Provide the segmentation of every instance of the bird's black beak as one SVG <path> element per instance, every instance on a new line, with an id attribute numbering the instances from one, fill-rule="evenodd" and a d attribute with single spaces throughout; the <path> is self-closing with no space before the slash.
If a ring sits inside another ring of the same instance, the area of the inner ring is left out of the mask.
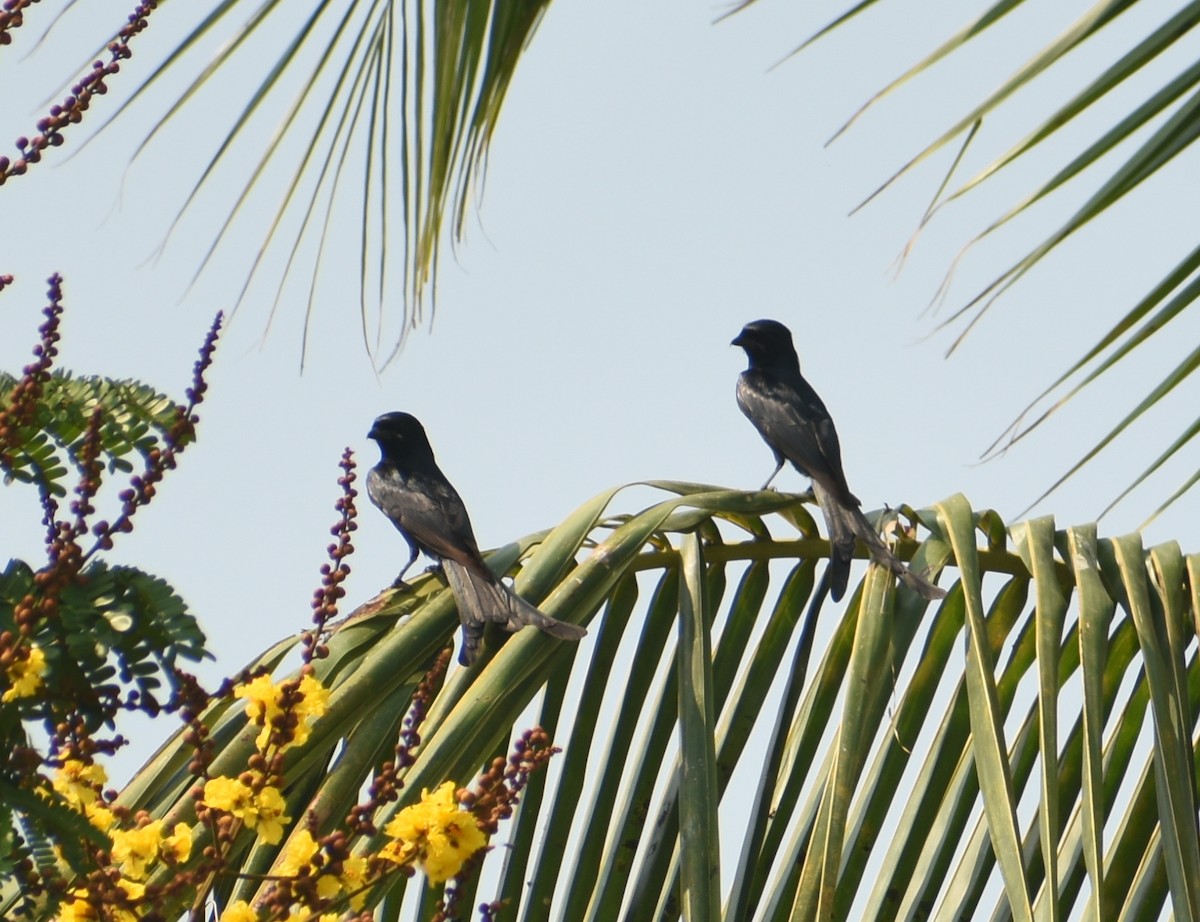
<path id="1" fill-rule="evenodd" d="M 744 331 L 733 339 L 730 344 L 732 346 L 745 346 L 745 335 Z"/>
<path id="2" fill-rule="evenodd" d="M 370 439 L 378 439 L 380 434 L 377 426 L 373 424 L 366 436 Z"/>

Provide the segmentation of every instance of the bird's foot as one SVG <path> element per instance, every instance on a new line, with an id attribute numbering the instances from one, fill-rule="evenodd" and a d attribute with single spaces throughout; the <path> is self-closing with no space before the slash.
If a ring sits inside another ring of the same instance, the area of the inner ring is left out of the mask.
<path id="1" fill-rule="evenodd" d="M 391 583 L 391 588 L 395 590 L 407 593 L 414 591 L 412 586 L 406 582 L 404 580 L 400 575 Z"/>

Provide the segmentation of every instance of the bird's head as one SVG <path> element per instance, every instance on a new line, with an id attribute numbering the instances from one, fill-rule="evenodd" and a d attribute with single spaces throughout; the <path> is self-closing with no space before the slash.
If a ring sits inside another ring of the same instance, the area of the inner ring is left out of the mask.
<path id="1" fill-rule="evenodd" d="M 424 428 L 413 415 L 403 412 L 391 412 L 382 415 L 375 419 L 367 436 L 376 441 L 379 445 L 385 457 L 398 458 L 424 455 L 432 453 Z"/>
<path id="2" fill-rule="evenodd" d="M 790 330 L 780 322 L 768 318 L 751 322 L 745 325 L 737 337 L 732 340 L 731 345 L 740 346 L 745 350 L 751 367 L 774 367 L 799 368 L 798 358 L 793 344 Z"/>

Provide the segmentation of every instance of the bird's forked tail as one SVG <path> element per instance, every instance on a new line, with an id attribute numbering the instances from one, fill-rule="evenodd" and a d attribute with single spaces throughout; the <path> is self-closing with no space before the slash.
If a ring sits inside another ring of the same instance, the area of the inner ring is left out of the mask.
<path id="1" fill-rule="evenodd" d="M 831 552 L 829 567 L 830 594 L 835 601 L 839 600 L 847 585 L 850 566 L 857 538 L 862 540 L 873 560 L 888 569 L 908 587 L 926 599 L 933 600 L 945 597 L 946 591 L 928 581 L 913 571 L 893 554 L 860 509 L 838 502 L 814 480 L 813 491 L 823 511 L 830 532 Z"/>
<path id="2" fill-rule="evenodd" d="M 485 622 L 498 623 L 513 633 L 525 626 L 535 626 L 544 633 L 562 640 L 577 641 L 587 634 L 586 628 L 547 616 L 494 577 L 490 580 L 451 559 L 443 559 L 442 565 L 457 604 L 465 638 L 459 656 L 460 664 L 471 665 L 477 656 Z"/>

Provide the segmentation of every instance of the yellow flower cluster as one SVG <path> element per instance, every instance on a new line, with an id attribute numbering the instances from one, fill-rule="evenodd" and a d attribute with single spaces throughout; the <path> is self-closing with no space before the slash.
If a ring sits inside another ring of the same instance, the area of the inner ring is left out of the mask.
<path id="1" fill-rule="evenodd" d="M 255 742 L 260 751 L 265 751 L 276 720 L 283 714 L 282 703 L 284 682 L 274 683 L 269 675 L 262 675 L 249 682 L 239 686 L 234 691 L 234 697 L 247 700 L 247 716 L 254 723 L 263 728 Z M 301 745 L 308 739 L 312 724 L 326 712 L 330 692 L 318 680 L 309 675 L 304 675 L 299 681 L 299 692 L 303 699 L 292 708 L 298 722 L 293 731 L 293 737 L 288 747 Z"/>
<path id="2" fill-rule="evenodd" d="M 7 675 L 9 686 L 0 698 L 4 703 L 32 696 L 41 688 L 46 670 L 46 661 L 44 652 L 35 644 L 31 644 L 26 659 L 16 659 L 8 666 Z"/>
<path id="3" fill-rule="evenodd" d="M 99 919 L 98 912 L 88 899 L 83 891 L 72 891 L 71 898 L 60 906 L 57 922 L 94 922 Z"/>
<path id="4" fill-rule="evenodd" d="M 229 813 L 243 821 L 247 828 L 255 831 L 267 844 L 277 844 L 281 839 L 285 824 L 290 822 L 291 818 L 283 815 L 287 805 L 279 789 L 268 784 L 256 789 L 240 780 L 226 777 L 216 777 L 205 783 L 202 800 L 207 807 Z"/>
<path id="5" fill-rule="evenodd" d="M 60 908 L 56 922 L 97 922 L 102 918 L 108 922 L 139 922 L 140 914 L 132 910 L 110 905 L 105 907 L 103 915 L 91 901 L 86 891 L 81 889 L 75 889 L 70 892 L 69 897 Z M 141 900 L 145 894 L 145 887 L 140 883 L 122 878 L 116 883 L 130 900 Z"/>
<path id="6" fill-rule="evenodd" d="M 70 891 L 68 898 L 60 907 L 56 922 L 99 922 L 102 918 L 106 922 L 140 922 L 142 911 L 109 904 L 105 904 L 103 914 L 85 890 L 77 888 Z M 146 887 L 142 883 L 122 877 L 116 883 L 130 901 L 144 900 Z"/>
<path id="7" fill-rule="evenodd" d="M 122 875 L 116 882 L 131 902 L 143 899 L 145 892 L 144 881 L 159 860 L 171 865 L 182 864 L 190 858 L 192 846 L 192 828 L 185 823 L 179 823 L 167 834 L 162 820 L 145 821 L 134 829 L 113 828 L 116 824 L 115 816 L 99 796 L 99 790 L 108 780 L 102 765 L 68 758 L 57 769 L 51 783 L 54 789 L 76 810 L 86 815 L 97 828 L 108 831 L 112 841 L 111 859 Z M 141 915 L 139 910 L 106 905 L 103 915 L 86 889 L 76 888 L 71 891 L 59 910 L 58 922 L 96 922 L 102 918 L 114 922 L 137 922 Z"/>
<path id="8" fill-rule="evenodd" d="M 134 880 L 145 880 L 148 866 L 163 858 L 168 864 L 179 864 L 187 861 L 191 854 L 192 840 L 191 828 L 186 823 L 177 823 L 171 835 L 165 835 L 163 821 L 155 820 L 132 830 L 117 830 L 112 833 L 112 861 L 118 865 L 125 876 Z"/>
<path id="9" fill-rule="evenodd" d="M 424 791 L 420 802 L 401 811 L 388 823 L 384 831 L 393 838 L 380 853 L 381 857 L 402 866 L 418 865 L 432 884 L 442 883 L 458 874 L 467 860 L 486 845 L 486 836 L 479 828 L 472 814 L 461 809 L 455 799 L 456 785 L 447 781 L 434 792 Z M 325 873 L 314 861 L 318 857 L 319 845 L 307 829 L 301 829 L 292 834 L 271 873 L 275 877 L 316 877 L 316 893 L 321 900 L 331 900 L 351 893 L 350 907 L 357 912 L 365 904 L 368 863 L 364 857 L 352 857 L 343 862 L 340 874 Z M 219 917 L 219 922 L 261 922 L 260 916 L 248 902 L 240 900 L 227 906 Z M 342 915 L 337 911 L 314 916 L 311 909 L 296 904 L 285 921 L 314 920 L 318 922 L 336 922 Z M 207 787 L 205 801 L 209 802 Z"/>
<path id="10" fill-rule="evenodd" d="M 64 760 L 49 783 L 66 801 L 111 836 L 111 882 L 123 889 L 127 900 L 99 907 L 90 888 L 72 888 L 59 910 L 58 922 L 139 922 L 146 882 L 161 864 L 183 866 L 191 857 L 193 829 L 183 822 L 168 830 L 163 822 L 140 815 L 136 828 L 122 829 L 99 793 L 107 781 L 103 767 L 70 758 Z M 383 830 L 391 838 L 379 856 L 395 865 L 421 868 L 431 884 L 441 884 L 460 873 L 465 863 L 488 844 L 473 815 L 457 804 L 455 782 L 448 781 L 432 792 L 425 789 L 419 802 L 399 812 Z M 359 912 L 365 904 L 368 887 L 379 882 L 367 856 L 342 856 L 334 863 L 307 828 L 293 832 L 272 870 L 272 877 L 307 879 L 324 907 L 334 900 Z M 270 757 L 272 730 L 282 727 L 294 736 L 285 746 L 303 744 L 309 737 L 311 726 L 326 711 L 329 692 L 309 675 L 292 685 L 272 683 L 265 675 L 236 688 L 235 696 L 245 700 L 248 719 L 262 728 L 257 741 L 261 753 Z M 254 769 L 235 778 L 215 777 L 205 781 L 200 802 L 206 808 L 230 815 L 256 833 L 265 844 L 278 845 L 291 822 L 281 790 L 259 771 Z M 345 910 L 318 913 L 315 907 L 294 904 L 284 922 L 337 922 Z M 240 900 L 224 907 L 218 922 L 265 922 L 252 905 Z"/>
<path id="11" fill-rule="evenodd" d="M 258 922 L 259 917 L 252 907 L 244 900 L 239 900 L 228 905 L 221 914 L 219 918 L 219 922 Z"/>
<path id="12" fill-rule="evenodd" d="M 448 780 L 431 794 L 426 788 L 420 802 L 401 811 L 385 826 L 384 832 L 393 839 L 380 853 L 382 857 L 401 865 L 416 864 L 422 868 L 431 884 L 441 883 L 458 874 L 466 860 L 486 845 L 486 836 L 478 827 L 473 815 L 460 809 L 455 797 L 456 785 Z"/>
<path id="13" fill-rule="evenodd" d="M 76 759 L 66 759 L 58 768 L 51 782 L 54 789 L 77 811 L 83 813 L 96 828 L 106 831 L 114 825 L 116 818 L 100 798 L 98 791 L 107 782 L 107 775 L 102 766 L 94 763 L 85 763 Z"/>
<path id="14" fill-rule="evenodd" d="M 52 781 L 53 788 L 73 807 L 82 812 L 87 807 L 99 801 L 98 790 L 107 782 L 107 776 L 103 767 L 95 763 L 86 763 L 77 759 L 69 758 L 64 760 L 58 768 Z"/>
<path id="15" fill-rule="evenodd" d="M 219 917 L 219 922 L 260 922 L 260 918 L 256 911 L 244 900 L 239 900 L 226 907 Z M 343 914 L 337 911 L 313 916 L 310 910 L 300 907 L 292 909 L 290 914 L 284 922 L 332 922 L 338 922 Z"/>
<path id="16" fill-rule="evenodd" d="M 272 873 L 284 877 L 292 877 L 317 875 L 316 888 L 318 897 L 323 900 L 332 899 L 344 893 L 352 893 L 351 907 L 356 910 L 361 909 L 366 900 L 366 892 L 358 893 L 366 881 L 367 861 L 364 857 L 350 857 L 343 862 L 341 874 L 321 873 L 312 862 L 319 848 L 308 829 L 301 829 L 291 837 Z"/>

